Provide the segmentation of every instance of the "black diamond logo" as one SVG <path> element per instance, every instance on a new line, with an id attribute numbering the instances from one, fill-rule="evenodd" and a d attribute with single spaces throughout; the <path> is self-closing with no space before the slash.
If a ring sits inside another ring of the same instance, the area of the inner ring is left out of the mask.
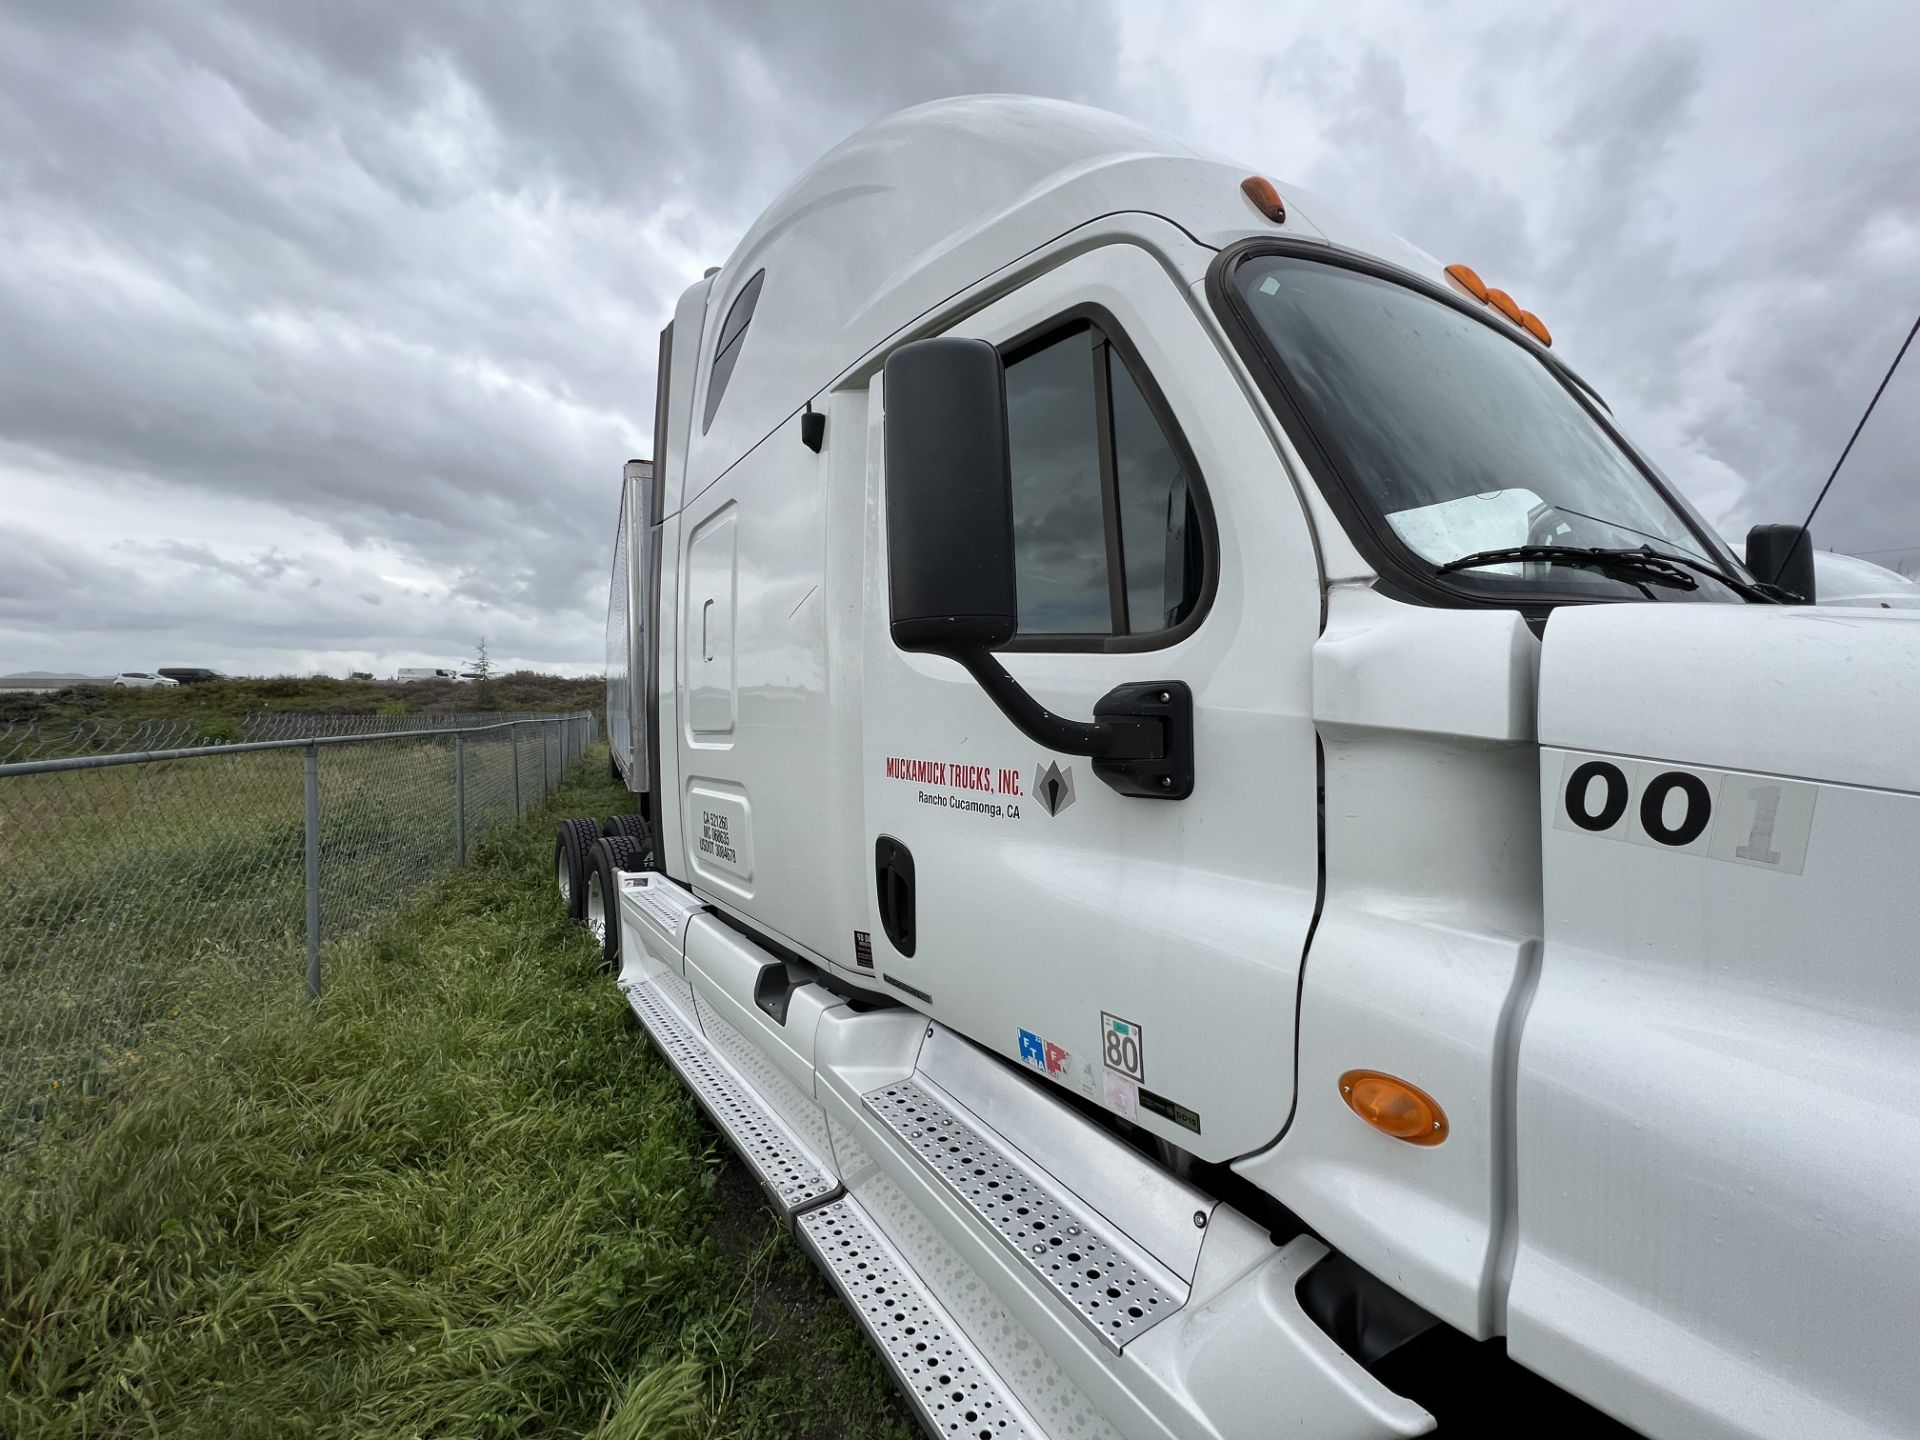
<path id="1" fill-rule="evenodd" d="M 1036 769 L 1033 792 L 1050 815 L 1057 815 L 1072 804 L 1075 798 L 1071 766 L 1063 770 L 1057 762 L 1050 762 Z"/>

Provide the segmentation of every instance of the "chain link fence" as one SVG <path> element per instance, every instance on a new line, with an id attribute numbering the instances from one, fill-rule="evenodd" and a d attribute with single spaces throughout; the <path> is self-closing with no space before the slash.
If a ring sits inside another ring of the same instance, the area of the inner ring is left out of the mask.
<path id="1" fill-rule="evenodd" d="M 0 1121 L 29 1126 L 66 1093 L 98 1087 L 136 1059 L 148 1027 L 194 1005 L 232 1007 L 290 985 L 320 993 L 324 950 L 386 914 L 433 876 L 460 865 L 493 827 L 516 820 L 554 786 L 597 736 L 596 716 L 584 713 L 376 731 L 28 758 L 0 763 Z"/>
<path id="2" fill-rule="evenodd" d="M 60 723 L 28 722 L 0 723 L 0 764 L 83 755 L 110 754 L 235 743 L 462 728 L 513 721 L 550 721 L 554 716 L 545 712 L 491 712 L 411 713 L 395 716 L 360 713 L 265 710 L 237 716 L 164 717 L 132 721 L 91 718 Z"/>

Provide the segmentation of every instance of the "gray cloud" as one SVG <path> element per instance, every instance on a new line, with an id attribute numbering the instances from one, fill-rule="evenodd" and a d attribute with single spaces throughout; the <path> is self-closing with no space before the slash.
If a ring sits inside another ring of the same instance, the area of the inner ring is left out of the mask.
<path id="1" fill-rule="evenodd" d="M 1290 26 L 1267 7 L 917 6 L 870 0 L 830 6 L 569 4 L 333 3 L 102 2 L 0 9 L 0 535 L 0 670 L 223 661 L 235 668 L 389 665 L 464 655 L 484 629 L 500 657 L 594 668 L 619 462 L 650 447 L 654 338 L 677 295 L 811 159 L 868 119 L 943 93 L 1024 90 L 1105 104 L 1258 162 L 1301 159 L 1290 174 L 1449 258 L 1469 259 L 1541 311 L 1658 457 L 1728 527 L 1790 515 L 1811 493 L 1920 298 L 1920 168 L 1911 164 L 1913 16 L 1892 4 L 1757 25 L 1743 6 L 1673 15 L 1512 7 L 1506 20 L 1357 4 L 1339 22 Z M 1822 527 L 1822 539 L 1861 548 L 1920 540 L 1920 377 L 1888 397 Z"/>

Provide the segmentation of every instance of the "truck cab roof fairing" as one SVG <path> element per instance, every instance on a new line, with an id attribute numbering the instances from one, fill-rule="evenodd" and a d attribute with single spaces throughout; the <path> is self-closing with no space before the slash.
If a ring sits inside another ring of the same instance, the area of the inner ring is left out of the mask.
<path id="1" fill-rule="evenodd" d="M 766 272 L 751 326 L 707 434 L 696 437 L 686 493 L 691 496 L 832 382 L 929 311 L 1040 246 L 1100 215 L 1137 210 L 1166 217 L 1209 247 L 1275 228 L 1255 211 L 1239 189 L 1248 169 L 1115 115 L 1059 101 L 983 95 L 939 101 L 899 113 L 860 131 L 818 161 L 769 206 L 713 280 L 696 365 L 695 416 L 703 415 L 721 321 L 756 274 Z M 1290 209 L 1285 234 L 1324 240 L 1297 188 L 1284 186 Z M 1415 257 L 1438 276 L 1438 263 L 1400 246 L 1394 258 Z"/>

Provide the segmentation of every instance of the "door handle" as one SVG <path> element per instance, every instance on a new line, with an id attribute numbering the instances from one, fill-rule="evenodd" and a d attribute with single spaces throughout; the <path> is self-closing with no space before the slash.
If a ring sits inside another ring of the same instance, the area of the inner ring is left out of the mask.
<path id="1" fill-rule="evenodd" d="M 711 612 L 715 603 L 714 599 L 710 598 L 704 602 L 702 610 L 702 642 L 703 660 L 710 663 L 714 658 L 712 648 L 709 623 Z"/>
<path id="2" fill-rule="evenodd" d="M 883 932 L 901 955 L 911 957 L 916 949 L 914 862 L 908 847 L 892 837 L 883 835 L 876 840 L 875 855 L 877 900 Z"/>

